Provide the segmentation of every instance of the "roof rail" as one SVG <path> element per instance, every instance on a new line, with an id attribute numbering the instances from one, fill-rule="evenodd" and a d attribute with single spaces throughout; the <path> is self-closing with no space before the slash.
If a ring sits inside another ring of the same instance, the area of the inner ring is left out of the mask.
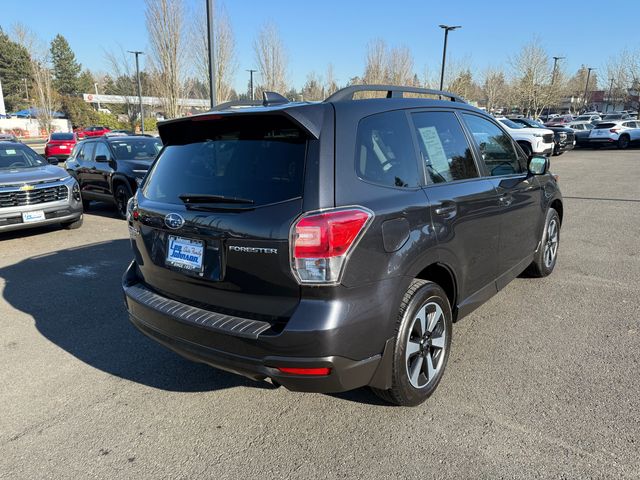
<path id="1" fill-rule="evenodd" d="M 362 91 L 378 91 L 387 92 L 386 98 L 402 98 L 404 93 L 416 93 L 434 95 L 443 97 L 447 97 L 452 101 L 457 102 L 466 103 L 463 98 L 449 92 L 437 90 L 415 87 L 406 86 L 386 85 L 354 85 L 348 86 L 337 91 L 324 100 L 327 102 L 334 102 L 348 100 L 353 100 L 354 93 Z"/>
<path id="2" fill-rule="evenodd" d="M 235 107 L 267 106 L 282 105 L 290 102 L 287 98 L 275 92 L 263 91 L 263 100 L 238 100 L 225 102 L 215 106 L 214 110 L 216 111 L 223 110 Z"/>

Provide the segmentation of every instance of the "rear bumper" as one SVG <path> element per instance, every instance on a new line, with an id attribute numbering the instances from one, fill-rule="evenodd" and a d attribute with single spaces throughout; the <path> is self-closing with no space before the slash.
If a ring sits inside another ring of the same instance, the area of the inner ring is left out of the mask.
<path id="1" fill-rule="evenodd" d="M 301 301 L 295 312 L 283 330 L 278 332 L 257 325 L 264 322 L 218 314 L 181 303 L 147 289 L 151 294 L 148 299 L 140 296 L 140 290 L 146 288 L 137 276 L 136 263 L 132 263 L 123 278 L 123 289 L 130 320 L 138 330 L 168 348 L 188 359 L 257 380 L 271 379 L 291 390 L 310 392 L 341 392 L 367 385 L 384 387 L 387 375 L 379 370 L 386 369 L 389 363 L 382 360 L 388 340 L 393 334 L 392 302 L 388 301 L 399 282 L 380 282 L 375 286 L 367 285 L 369 303 L 364 303 L 360 314 L 353 298 L 328 301 Z M 323 376 L 292 375 L 281 372 L 277 367 L 314 368 L 330 368 L 330 374 Z M 378 308 L 372 308 L 371 301 L 380 302 Z M 361 296 L 363 292 L 353 291 L 349 295 Z M 375 294 L 381 290 L 386 290 L 386 295 Z"/>

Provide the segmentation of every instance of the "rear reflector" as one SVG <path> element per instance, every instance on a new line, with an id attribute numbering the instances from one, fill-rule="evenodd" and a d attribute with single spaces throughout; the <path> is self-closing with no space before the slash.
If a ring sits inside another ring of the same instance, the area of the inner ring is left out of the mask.
<path id="1" fill-rule="evenodd" d="M 283 373 L 298 375 L 321 376 L 326 376 L 330 374 L 331 370 L 332 369 L 324 367 L 322 368 L 298 368 L 282 367 L 278 367 L 278 370 Z"/>
<path id="2" fill-rule="evenodd" d="M 297 280 L 302 284 L 310 284 L 325 285 L 338 283 L 349 253 L 368 227 L 373 217 L 373 213 L 361 207 L 328 210 L 318 213 L 310 213 L 300 218 L 292 227 L 290 242 L 290 249 L 292 257 L 292 270 Z"/>

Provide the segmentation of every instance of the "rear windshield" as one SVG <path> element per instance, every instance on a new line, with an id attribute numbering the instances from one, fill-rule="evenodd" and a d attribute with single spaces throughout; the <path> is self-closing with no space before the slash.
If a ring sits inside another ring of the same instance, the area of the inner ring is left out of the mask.
<path id="1" fill-rule="evenodd" d="M 113 139 L 110 143 L 115 153 L 116 159 L 121 160 L 147 160 L 154 159 L 162 148 L 162 144 L 159 139 L 153 138 L 143 138 L 125 139 Z"/>
<path id="2" fill-rule="evenodd" d="M 617 125 L 614 123 L 598 123 L 595 128 L 598 129 L 606 129 L 615 127 Z"/>
<path id="3" fill-rule="evenodd" d="M 622 119 L 622 114 L 608 114 L 603 117 L 605 119 Z"/>
<path id="4" fill-rule="evenodd" d="M 263 117 L 264 121 L 247 121 L 228 119 L 215 122 L 200 122 L 183 131 L 178 144 L 169 144 L 163 151 L 151 171 L 143 189 L 143 195 L 151 200 L 182 205 L 179 195 L 211 195 L 240 198 L 250 200 L 257 206 L 293 199 L 302 195 L 307 139 L 305 133 L 285 119 L 276 117 Z"/>
<path id="5" fill-rule="evenodd" d="M 73 133 L 53 133 L 51 136 L 51 140 L 72 140 L 75 138 L 74 137 Z"/>

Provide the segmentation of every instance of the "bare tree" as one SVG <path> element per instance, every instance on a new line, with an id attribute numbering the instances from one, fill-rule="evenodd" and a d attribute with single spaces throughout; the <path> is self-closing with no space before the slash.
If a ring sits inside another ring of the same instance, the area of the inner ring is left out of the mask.
<path id="1" fill-rule="evenodd" d="M 333 64 L 329 63 L 326 71 L 324 85 L 325 95 L 327 96 L 331 95 L 337 91 L 339 87 L 338 86 L 337 81 L 335 77 Z"/>
<path id="2" fill-rule="evenodd" d="M 53 123 L 54 113 L 56 109 L 60 108 L 60 101 L 59 96 L 53 87 L 52 69 L 50 63 L 50 54 L 49 50 L 37 36 L 34 32 L 22 24 L 18 23 L 13 28 L 16 41 L 24 47 L 29 52 L 32 77 L 32 93 L 37 109 L 37 117 L 41 128 L 45 130 L 48 135 L 53 131 Z"/>
<path id="3" fill-rule="evenodd" d="M 370 42 L 367 47 L 367 53 L 365 69 L 363 80 L 364 84 L 382 84 L 386 82 L 388 76 L 387 69 L 387 46 L 383 39 L 378 38 Z"/>
<path id="4" fill-rule="evenodd" d="M 405 46 L 402 46 L 391 49 L 388 53 L 386 63 L 387 81 L 394 85 L 410 85 L 413 83 L 414 71 L 414 62 L 413 57 L 409 48 Z"/>
<path id="5" fill-rule="evenodd" d="M 112 51 L 105 52 L 105 58 L 109 66 L 114 81 L 113 84 L 114 91 L 108 93 L 121 96 L 124 102 L 129 125 L 134 129 L 139 115 L 139 107 L 138 102 L 135 96 L 137 93 L 137 86 L 135 74 L 135 69 L 130 55 L 121 47 L 118 52 Z"/>
<path id="6" fill-rule="evenodd" d="M 253 45 L 256 63 L 258 67 L 261 80 L 255 90 L 259 92 L 266 91 L 275 91 L 283 94 L 288 91 L 287 69 L 288 63 L 287 53 L 277 28 L 273 23 L 268 23 L 263 26 L 255 40 Z"/>
<path id="7" fill-rule="evenodd" d="M 484 80 L 482 88 L 483 95 L 486 102 L 486 111 L 491 112 L 495 108 L 504 103 L 506 99 L 506 89 L 507 87 L 504 72 L 494 67 L 488 67 L 484 73 Z"/>
<path id="8" fill-rule="evenodd" d="M 550 88 L 552 71 L 549 56 L 537 39 L 533 39 L 530 43 L 526 44 L 518 54 L 510 59 L 514 77 L 514 96 L 520 108 L 531 116 L 537 117 L 552 100 L 552 89 Z"/>
<path id="9" fill-rule="evenodd" d="M 323 82 L 320 76 L 316 72 L 312 72 L 307 75 L 306 81 L 301 92 L 304 100 L 309 101 L 319 101 L 325 99 L 325 91 Z"/>
<path id="10" fill-rule="evenodd" d="M 178 100 L 184 96 L 184 75 L 186 54 L 185 29 L 185 10 L 183 0 L 145 0 L 146 6 L 145 14 L 150 46 L 149 61 L 150 68 L 156 81 L 155 87 L 162 99 L 166 117 L 173 118 L 180 116 L 182 110 Z"/>
<path id="11" fill-rule="evenodd" d="M 236 53 L 236 45 L 234 33 L 226 10 L 221 3 L 216 3 L 214 9 L 214 30 L 216 95 L 218 103 L 230 100 L 233 80 L 238 67 Z M 193 30 L 194 37 L 192 43 L 197 76 L 207 87 L 207 93 L 209 89 L 209 64 L 207 20 L 204 14 L 194 15 L 195 23 Z"/>

